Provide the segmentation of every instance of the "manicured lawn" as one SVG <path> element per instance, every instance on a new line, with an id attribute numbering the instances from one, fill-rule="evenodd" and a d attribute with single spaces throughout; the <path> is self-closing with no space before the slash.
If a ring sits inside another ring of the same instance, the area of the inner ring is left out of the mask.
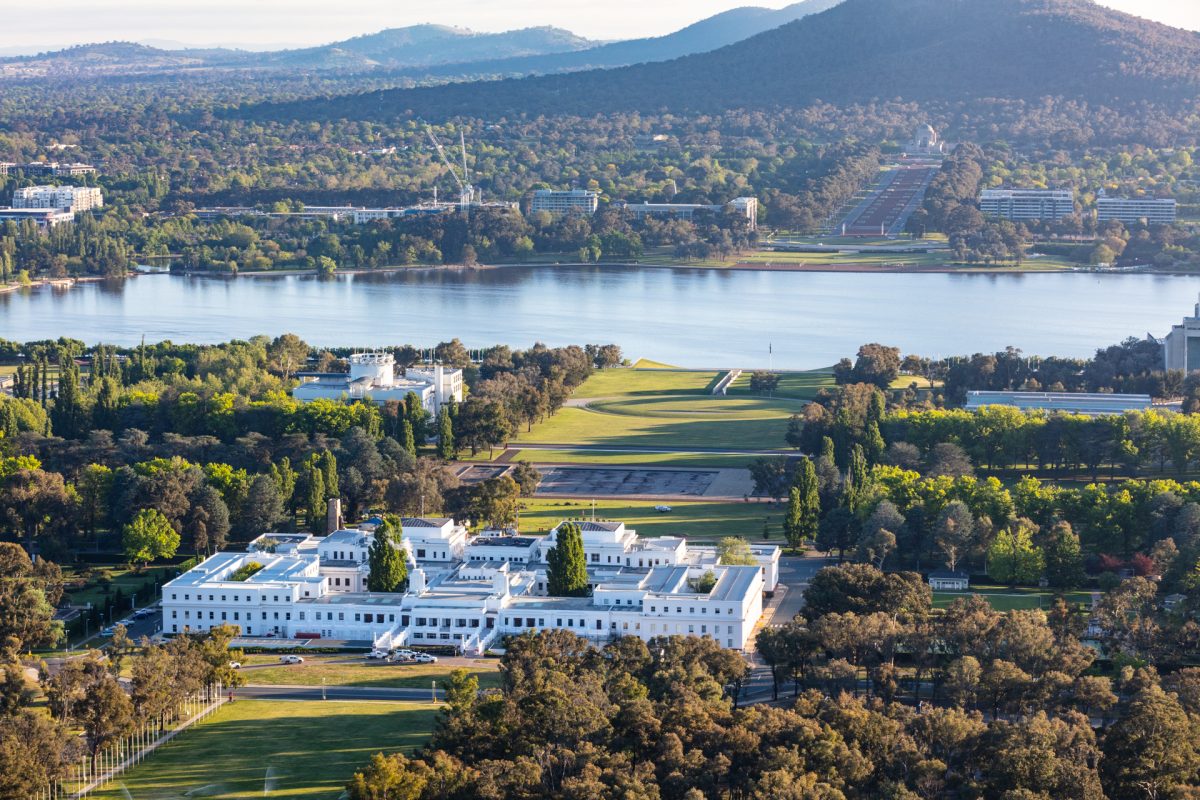
<path id="1" fill-rule="evenodd" d="M 433 729 L 436 708 L 422 703 L 316 701 L 308 702 L 237 700 L 167 745 L 105 789 L 89 796 L 101 800 L 172 800 L 189 796 L 230 800 L 255 797 L 333 800 L 340 796 L 348 779 L 377 752 L 409 751 L 423 744 Z"/>
<path id="2" fill-rule="evenodd" d="M 278 655 L 254 654 L 243 659 L 243 674 L 248 684 L 271 685 L 322 685 L 385 688 L 430 688 L 431 681 L 443 679 L 456 667 L 442 663 L 428 664 L 393 664 L 369 661 L 360 656 L 345 654 L 330 656 L 304 656 L 305 662 L 298 665 L 278 665 Z M 469 670 L 479 678 L 481 687 L 487 688 L 499 686 L 498 661 L 481 660 Z M 266 663 L 271 666 L 247 668 Z"/>
<path id="3" fill-rule="evenodd" d="M 783 507 L 765 503 L 671 502 L 672 513 L 660 513 L 654 510 L 655 502 L 599 500 L 595 502 L 596 517 L 624 522 L 643 536 L 653 537 L 670 535 L 685 536 L 694 541 L 714 541 L 725 536 L 739 536 L 761 542 L 764 520 L 770 524 L 772 542 L 782 544 Z M 524 533 L 545 533 L 564 519 L 591 517 L 593 502 L 585 499 L 535 499 L 523 501 L 519 529 Z"/>
<path id="4" fill-rule="evenodd" d="M 1053 603 L 1055 595 L 1051 592 L 1041 590 L 1000 587 L 981 587 L 980 591 L 959 593 L 953 592 L 933 592 L 933 604 L 937 609 L 949 606 L 954 600 L 969 594 L 976 594 L 987 599 L 994 609 L 1001 612 L 1013 610 L 1049 609 Z M 1066 594 L 1066 600 L 1070 603 L 1090 605 L 1090 595 L 1086 592 L 1072 592 Z"/>
<path id="5" fill-rule="evenodd" d="M 101 605 L 106 597 L 111 596 L 119 587 L 127 602 L 133 591 L 153 582 L 155 575 L 159 576 L 173 568 L 167 567 L 150 567 L 140 572 L 122 567 L 95 567 L 87 579 L 87 584 L 82 589 L 66 591 L 71 604 L 84 605 L 90 602 L 94 605 Z M 69 583 L 77 577 L 73 570 L 64 570 L 64 577 Z M 98 583 L 101 577 L 106 577 L 111 581 L 106 590 Z"/>
<path id="6" fill-rule="evenodd" d="M 786 449 L 784 438 L 788 418 L 804 406 L 801 401 L 788 398 L 704 397 L 669 396 L 663 397 L 634 398 L 616 401 L 602 401 L 588 408 L 567 407 L 529 432 L 521 434 L 514 444 L 531 443 L 654 447 L 666 449 Z"/>
<path id="7" fill-rule="evenodd" d="M 583 399 L 625 396 L 677 394 L 709 394 L 722 373 L 711 371 L 678 370 L 670 368 L 626 368 L 619 367 L 597 371 L 572 393 L 572 399 Z M 638 361 L 639 365 L 651 365 L 657 362 Z"/>
<path id="8" fill-rule="evenodd" d="M 512 460 L 543 464 L 588 464 L 630 466 L 634 465 L 700 467 L 711 468 L 746 467 L 757 456 L 747 455 L 730 455 L 675 452 L 671 453 L 609 452 L 590 450 L 541 450 L 527 449 L 517 451 Z"/>
<path id="9" fill-rule="evenodd" d="M 814 371 L 781 373 L 779 385 L 773 393 L 773 397 L 812 400 L 821 389 L 832 389 L 836 386 L 831 370 L 812 370 Z M 750 391 L 751 372 L 743 372 L 730 388 L 729 392 L 730 396 L 762 396 Z"/>

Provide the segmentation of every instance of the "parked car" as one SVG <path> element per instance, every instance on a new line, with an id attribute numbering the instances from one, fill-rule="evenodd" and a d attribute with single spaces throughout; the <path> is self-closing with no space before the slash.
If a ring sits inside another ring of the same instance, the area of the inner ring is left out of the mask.
<path id="1" fill-rule="evenodd" d="M 114 635 L 115 631 L 115 626 L 106 626 L 100 631 L 101 636 L 110 637 Z"/>
<path id="2" fill-rule="evenodd" d="M 293 655 L 289 654 L 278 657 L 281 664 L 298 664 L 303 663 L 304 659 L 297 655 Z"/>
<path id="3" fill-rule="evenodd" d="M 241 662 L 235 661 L 231 661 L 228 666 L 232 669 L 241 669 L 242 665 Z"/>
<path id="4" fill-rule="evenodd" d="M 366 659 L 377 660 L 385 660 L 390 658 L 390 654 L 386 650 L 374 649 L 365 655 Z"/>
<path id="5" fill-rule="evenodd" d="M 426 653 L 415 653 L 412 660 L 418 663 L 435 663 L 439 660 L 437 657 Z"/>
<path id="6" fill-rule="evenodd" d="M 668 505 L 656 505 L 654 508 L 655 511 L 661 513 L 669 513 L 673 511 L 672 507 Z"/>
<path id="7" fill-rule="evenodd" d="M 410 659 L 417 655 L 416 652 L 409 649 L 396 649 L 392 651 L 393 657 Z"/>

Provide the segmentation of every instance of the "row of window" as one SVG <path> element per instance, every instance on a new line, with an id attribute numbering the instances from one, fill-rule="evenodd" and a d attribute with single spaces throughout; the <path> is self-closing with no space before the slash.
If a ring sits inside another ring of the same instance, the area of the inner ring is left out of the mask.
<path id="1" fill-rule="evenodd" d="M 273 602 L 277 603 L 286 602 L 291 602 L 292 598 L 288 596 L 278 596 L 280 595 L 255 597 L 254 595 L 246 595 L 244 602 L 251 603 L 260 602 Z M 239 595 L 232 595 L 232 600 L 227 600 L 227 595 L 221 593 L 219 602 L 242 602 Z M 195 598 L 195 602 L 205 602 L 205 595 L 198 593 Z M 208 602 L 217 602 L 215 594 L 210 594 L 206 597 Z M 191 595 L 186 592 L 183 596 L 183 601 L 187 602 L 191 602 Z M 178 593 L 172 592 L 170 599 L 174 601 L 178 599 Z"/>

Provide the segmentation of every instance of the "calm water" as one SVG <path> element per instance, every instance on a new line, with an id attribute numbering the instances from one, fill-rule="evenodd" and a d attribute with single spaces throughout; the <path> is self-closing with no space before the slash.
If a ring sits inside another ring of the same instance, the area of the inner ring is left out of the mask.
<path id="1" fill-rule="evenodd" d="M 152 275 L 109 284 L 83 284 L 67 291 L 40 289 L 0 295 L 0 337 L 21 341 L 66 336 L 89 341 L 133 345 L 141 339 L 210 342 L 291 331 L 313 344 L 362 346 L 407 343 L 425 347 L 457 336 L 472 348 L 503 342 L 521 348 L 539 340 L 551 345 L 617 342 L 631 358 L 646 357 L 683 366 L 767 366 L 770 343 L 776 368 L 812 368 L 829 365 L 869 340 L 932 356 L 995 351 L 1011 344 L 1030 354 L 1084 355 L 1129 336 L 1162 335 L 1191 310 L 1200 289 L 1200 277 L 1066 273 L 999 275 L 796 273 L 612 267 L 495 269 L 468 272 L 432 270 L 373 276 L 341 276 L 328 282 L 304 275 L 229 279 Z"/>

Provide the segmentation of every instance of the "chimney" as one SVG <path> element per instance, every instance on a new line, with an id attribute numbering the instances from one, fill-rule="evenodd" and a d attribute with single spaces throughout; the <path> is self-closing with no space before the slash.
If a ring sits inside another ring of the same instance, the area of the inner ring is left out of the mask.
<path id="1" fill-rule="evenodd" d="M 426 589 L 426 578 L 424 570 L 420 569 L 415 569 L 410 573 L 408 590 L 410 594 L 419 595 Z"/>
<path id="2" fill-rule="evenodd" d="M 493 593 L 500 597 L 507 597 L 509 594 L 509 577 L 506 565 L 497 571 L 493 578 Z"/>
<path id="3" fill-rule="evenodd" d="M 342 523 L 341 504 L 340 497 L 329 498 L 327 505 L 327 511 L 326 532 L 331 533 L 342 528 Z"/>

